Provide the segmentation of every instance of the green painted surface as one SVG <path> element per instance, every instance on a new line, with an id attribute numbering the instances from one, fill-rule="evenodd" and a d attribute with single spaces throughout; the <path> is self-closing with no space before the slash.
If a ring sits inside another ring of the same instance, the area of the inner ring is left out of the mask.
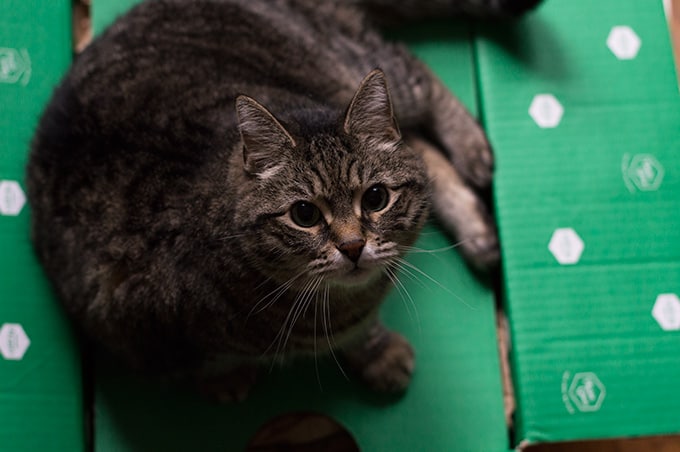
<path id="1" fill-rule="evenodd" d="M 70 1 L 56 0 L 49 2 L 5 0 L 0 17 L 0 143 L 0 286 L 0 397 L 0 449 L 10 451 L 80 451 L 85 447 L 79 353 L 66 322 L 35 259 L 29 241 L 29 209 L 23 202 L 23 177 L 30 139 L 42 108 L 71 59 L 70 22 Z"/>
<path id="2" fill-rule="evenodd" d="M 514 376 L 519 405 L 517 438 L 534 442 L 680 432 L 680 393 L 675 389 L 680 376 L 680 330 L 664 330 L 651 313 L 659 294 L 680 293 L 680 231 L 677 214 L 680 209 L 680 99 L 661 2 L 607 0 L 593 1 L 551 0 L 535 14 L 515 25 L 485 30 L 477 44 L 483 116 L 497 155 L 495 194 L 504 260 L 506 302 L 511 320 Z M 540 128 L 529 114 L 533 98 L 541 94 L 551 94 L 563 108 L 560 121 L 549 122 L 556 110 L 547 103 L 534 108 L 554 127 Z M 553 244 L 570 263 L 561 265 L 549 249 L 554 230 L 572 228 L 584 245 L 578 260 L 579 242 L 559 233 Z M 629 58 L 620 60 L 607 44 L 612 29 L 623 31 L 622 49 Z M 659 314 L 669 323 L 680 322 L 680 307 L 671 298 Z"/>

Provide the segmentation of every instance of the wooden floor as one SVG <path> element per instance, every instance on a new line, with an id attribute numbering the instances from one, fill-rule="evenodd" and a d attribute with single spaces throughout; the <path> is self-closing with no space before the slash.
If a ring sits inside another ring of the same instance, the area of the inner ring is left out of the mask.
<path id="1" fill-rule="evenodd" d="M 680 436 L 667 437 L 639 438 L 635 439 L 615 440 L 581 442 L 541 445 L 526 448 L 527 452 L 680 452 Z"/>

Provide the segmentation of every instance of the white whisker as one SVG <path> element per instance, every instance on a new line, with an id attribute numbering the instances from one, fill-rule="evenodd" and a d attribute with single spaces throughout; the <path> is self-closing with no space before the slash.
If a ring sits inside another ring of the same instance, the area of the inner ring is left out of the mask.
<path id="1" fill-rule="evenodd" d="M 389 266 L 384 268 L 385 273 L 397 290 L 404 305 L 410 319 L 416 323 L 419 333 L 422 333 L 421 324 L 417 306 L 414 300 L 403 283 L 399 279 L 393 268 L 399 268 L 397 263 L 391 263 Z M 411 308 L 413 308 L 413 315 L 411 312 Z"/>
<path id="2" fill-rule="evenodd" d="M 314 304 L 314 325 L 313 329 L 314 341 L 313 347 L 314 353 L 314 361 L 316 378 L 320 389 L 323 393 L 323 386 L 321 380 L 318 364 L 318 356 L 317 333 L 317 316 L 319 301 L 319 293 L 317 292 Z"/>
<path id="3" fill-rule="evenodd" d="M 331 323 L 330 312 L 330 306 L 329 285 L 326 284 L 324 292 L 324 297 L 322 305 L 322 317 L 324 330 L 330 353 L 342 374 L 347 381 L 349 378 L 345 372 L 333 348 L 335 344 Z"/>
<path id="4" fill-rule="evenodd" d="M 472 310 L 476 309 L 461 297 L 453 292 L 438 281 L 419 268 L 408 261 L 402 258 L 396 258 L 395 262 L 401 270 L 406 272 L 407 268 L 411 270 L 416 273 L 411 274 L 414 278 L 415 276 L 420 275 L 436 285 L 441 289 L 459 301 Z"/>
<path id="5" fill-rule="evenodd" d="M 290 322 L 290 327 L 286 338 L 284 342 L 284 346 L 286 344 L 292 332 L 294 326 L 297 322 L 300 317 L 304 317 L 311 303 L 314 299 L 314 296 L 317 292 L 319 286 L 322 278 L 318 277 L 313 279 L 311 283 L 306 285 L 304 290 L 300 295 L 299 307 Z"/>
<path id="6" fill-rule="evenodd" d="M 410 253 L 422 253 L 433 254 L 451 250 L 458 248 L 471 240 L 472 239 L 464 239 L 450 245 L 443 247 L 432 249 L 426 249 L 413 246 L 408 246 L 400 245 L 399 248 L 401 250 Z"/>
<path id="7" fill-rule="evenodd" d="M 254 314 L 258 314 L 269 308 L 271 306 L 282 297 L 299 278 L 305 274 L 305 271 L 302 271 L 267 294 L 255 303 L 249 312 L 246 317 L 246 321 Z M 258 285 L 256 289 L 260 287 L 268 281 L 270 280 L 268 279 L 259 285 Z M 271 299 L 265 303 L 264 302 L 271 297 Z"/>
<path id="8" fill-rule="evenodd" d="M 304 309 L 308 299 L 312 299 L 311 294 L 314 289 L 314 285 L 318 286 L 319 280 L 318 278 L 309 280 L 298 294 L 295 299 L 292 306 L 283 322 L 281 327 L 274 340 L 277 344 L 275 355 L 277 358 L 280 354 L 283 361 L 283 353 L 292 333 L 294 327 L 301 314 Z"/>
<path id="9" fill-rule="evenodd" d="M 241 233 L 229 235 L 217 236 L 215 239 L 219 241 L 226 241 L 239 238 L 245 237 L 253 233 L 251 232 L 243 232 L 245 233 Z"/>
<path id="10" fill-rule="evenodd" d="M 417 284 L 421 287 L 425 289 L 432 290 L 431 286 L 427 285 L 420 276 L 411 270 L 411 269 L 397 261 L 393 261 L 391 264 L 393 268 L 397 270 L 406 276 L 412 281 Z"/>

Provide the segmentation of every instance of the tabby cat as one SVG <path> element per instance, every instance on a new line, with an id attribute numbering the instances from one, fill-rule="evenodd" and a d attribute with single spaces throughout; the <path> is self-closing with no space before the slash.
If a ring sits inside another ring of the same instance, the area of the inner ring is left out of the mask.
<path id="1" fill-rule="evenodd" d="M 396 276 L 394 271 L 416 238 L 432 206 L 441 220 L 461 241 L 461 251 L 480 269 L 495 264 L 499 252 L 494 228 L 476 191 L 491 183 L 492 155 L 482 129 L 443 84 L 402 45 L 384 41 L 375 26 L 377 20 L 430 15 L 510 16 L 534 7 L 538 0 L 341 1 L 291 0 L 158 0 L 142 3 L 120 18 L 79 55 L 45 110 L 33 141 L 27 172 L 28 197 L 32 206 L 32 235 L 36 252 L 63 305 L 81 331 L 138 370 L 189 374 L 208 385 L 222 381 L 213 392 L 224 399 L 244 396 L 256 366 L 337 350 L 368 385 L 381 391 L 403 391 L 413 372 L 414 354 L 406 339 L 380 325 L 377 309 Z"/>

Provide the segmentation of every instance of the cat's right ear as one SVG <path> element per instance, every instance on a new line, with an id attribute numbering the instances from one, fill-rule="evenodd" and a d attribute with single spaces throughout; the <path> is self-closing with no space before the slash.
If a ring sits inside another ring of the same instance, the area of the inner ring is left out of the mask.
<path id="1" fill-rule="evenodd" d="M 399 140 L 401 136 L 394 114 L 386 79 L 384 72 L 376 68 L 363 79 L 347 110 L 343 127 L 345 133 L 357 136 L 375 136 L 395 140 Z"/>
<path id="2" fill-rule="evenodd" d="M 236 99 L 236 108 L 238 119 L 238 125 L 243 144 L 244 169 L 251 175 L 261 175 L 267 171 L 279 165 L 285 149 L 295 147 L 295 141 L 278 120 L 262 105 L 248 96 L 242 95 Z"/>

